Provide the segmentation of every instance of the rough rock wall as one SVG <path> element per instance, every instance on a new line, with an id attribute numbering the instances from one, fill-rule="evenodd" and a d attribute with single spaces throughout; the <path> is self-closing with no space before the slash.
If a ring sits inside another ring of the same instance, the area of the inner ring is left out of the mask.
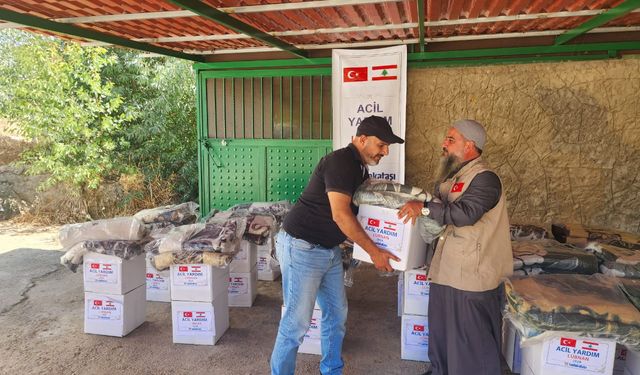
<path id="1" fill-rule="evenodd" d="M 406 165 L 407 183 L 432 190 L 443 137 L 449 124 L 458 118 L 473 118 L 484 124 L 488 132 L 488 140 L 483 156 L 498 172 L 506 189 L 511 222 L 548 223 L 555 221 L 568 221 L 640 232 L 640 59 L 624 59 L 607 61 L 551 63 L 454 68 L 409 69 L 408 86 Z"/>

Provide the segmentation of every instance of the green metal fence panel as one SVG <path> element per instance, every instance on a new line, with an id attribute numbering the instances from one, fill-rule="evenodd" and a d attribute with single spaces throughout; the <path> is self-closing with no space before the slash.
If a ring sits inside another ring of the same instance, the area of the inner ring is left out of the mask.
<path id="1" fill-rule="evenodd" d="M 311 145 L 305 146 L 292 142 L 291 146 L 271 147 L 267 149 L 267 201 L 276 201 L 285 199 L 292 202 L 296 201 L 300 194 L 306 186 L 311 174 L 320 158 L 327 153 L 327 149 L 326 145 Z"/>
<path id="2" fill-rule="evenodd" d="M 250 140 L 209 140 L 206 148 L 209 159 L 207 163 L 209 175 L 213 176 L 206 183 L 206 189 L 210 192 L 205 196 L 208 201 L 201 201 L 203 212 L 208 212 L 213 208 L 224 210 L 236 204 L 246 202 L 287 200 L 295 202 L 307 184 L 310 176 L 320 158 L 332 150 L 330 141 Z"/>
<path id="3" fill-rule="evenodd" d="M 209 148 L 209 170 L 212 177 L 207 183 L 210 191 L 209 206 L 221 209 L 225 209 L 237 203 L 257 201 L 264 201 L 265 197 L 262 181 L 264 181 L 264 148 L 253 145 L 235 145 L 231 143 L 214 143 Z"/>
<path id="4" fill-rule="evenodd" d="M 220 71 L 198 70 L 199 114 L 198 119 L 200 146 L 200 203 L 203 216 L 212 209 L 226 209 L 236 204 L 246 202 L 287 200 L 295 202 L 305 187 L 312 172 L 320 158 L 332 151 L 331 81 L 330 68 L 306 68 L 302 69 L 272 69 L 237 71 Z"/>

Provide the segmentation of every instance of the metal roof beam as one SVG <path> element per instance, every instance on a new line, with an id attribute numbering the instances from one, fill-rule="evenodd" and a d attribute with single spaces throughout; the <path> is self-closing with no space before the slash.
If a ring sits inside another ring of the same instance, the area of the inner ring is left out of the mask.
<path id="1" fill-rule="evenodd" d="M 398 2 L 404 0 L 318 0 L 296 3 L 287 3 L 229 7 L 216 8 L 220 11 L 229 14 L 238 14 L 277 11 L 309 9 L 314 9 L 328 7 L 353 6 L 358 5 L 375 4 L 389 2 Z M 180 10 L 176 11 L 165 11 L 104 15 L 71 17 L 54 19 L 55 21 L 63 23 L 94 23 L 141 20 L 172 18 L 179 18 L 199 16 L 197 13 L 189 10 Z"/>
<path id="2" fill-rule="evenodd" d="M 566 30 L 548 30 L 544 31 L 522 32 L 513 33 L 469 35 L 449 37 L 424 38 L 426 42 L 433 43 L 459 41 L 484 40 L 547 36 L 558 35 L 562 34 Z M 295 47 L 306 50 L 333 48 L 370 47 L 394 44 L 407 44 L 418 43 L 420 39 L 408 39 L 404 40 L 385 40 L 381 41 L 375 40 L 371 41 L 348 43 L 318 44 L 299 44 Z M 194 50 L 186 50 L 185 52 L 196 54 L 208 55 L 221 54 L 246 53 L 271 52 L 278 51 L 278 49 L 270 47 L 248 47 L 250 48 L 232 49 L 223 49 L 202 51 Z M 598 28 L 588 32 L 591 33 L 635 32 L 640 30 L 640 26 L 622 27 Z"/>
<path id="3" fill-rule="evenodd" d="M 274 37 L 241 21 L 198 0 L 167 0 L 176 5 L 194 12 L 204 17 L 214 21 L 238 32 L 246 34 L 258 40 L 281 49 L 292 53 L 300 57 L 307 58 L 307 53 L 292 45 Z"/>
<path id="4" fill-rule="evenodd" d="M 425 13 L 424 0 L 418 0 L 417 5 L 417 9 L 419 22 L 419 26 L 420 52 L 424 52 L 425 50 Z"/>
<path id="5" fill-rule="evenodd" d="M 566 32 L 555 39 L 555 45 L 561 45 L 591 30 L 607 23 L 615 19 L 625 15 L 640 7 L 640 0 L 627 0 L 619 5 L 606 11 L 599 15 L 590 19 L 577 27 Z"/>
<path id="6" fill-rule="evenodd" d="M 230 14 L 237 14 L 287 10 L 310 9 L 330 7 L 362 5 L 389 2 L 397 2 L 402 0 L 323 0 L 321 1 L 308 1 L 297 3 L 289 3 L 217 8 L 221 11 Z M 544 13 L 522 14 L 508 16 L 482 17 L 477 18 L 433 21 L 428 21 L 423 24 L 427 27 L 499 22 L 522 20 L 530 20 L 551 18 L 582 17 L 598 15 L 604 13 L 607 9 L 595 9 L 593 10 L 571 11 Z M 199 15 L 189 10 L 179 10 L 177 11 L 170 11 L 135 13 L 59 18 L 52 20 L 61 23 L 93 23 L 158 19 L 194 17 Z M 20 25 L 12 23 L 0 24 L 0 29 L 20 27 Z"/>
<path id="7" fill-rule="evenodd" d="M 341 28 L 298 30 L 294 30 L 278 32 L 266 32 L 270 35 L 275 36 L 299 36 L 321 34 L 332 34 L 360 32 L 399 29 L 408 29 L 418 27 L 418 23 L 405 23 L 401 24 L 394 24 L 362 26 Z M 546 30 L 540 31 L 488 34 L 466 35 L 443 37 L 425 38 L 424 42 L 437 42 L 466 40 L 489 39 L 495 39 L 538 36 L 560 35 L 567 30 Z M 168 37 L 146 38 L 137 38 L 132 39 L 139 42 L 156 43 L 176 43 L 196 41 L 210 41 L 244 39 L 250 39 L 250 36 L 243 34 L 216 34 L 214 35 L 203 35 Z M 622 26 L 620 27 L 614 27 L 596 28 L 586 33 L 624 32 L 635 31 L 640 31 L 639 26 Z M 105 45 L 105 43 L 94 42 L 82 43 L 87 46 Z"/>
<path id="8" fill-rule="evenodd" d="M 204 61 L 203 57 L 185 53 L 127 39 L 98 32 L 93 30 L 81 28 L 76 26 L 60 23 L 37 17 L 4 9 L 0 9 L 0 19 L 20 24 L 26 26 L 87 39 L 101 41 L 107 43 L 158 54 L 169 56 L 200 62 Z"/>

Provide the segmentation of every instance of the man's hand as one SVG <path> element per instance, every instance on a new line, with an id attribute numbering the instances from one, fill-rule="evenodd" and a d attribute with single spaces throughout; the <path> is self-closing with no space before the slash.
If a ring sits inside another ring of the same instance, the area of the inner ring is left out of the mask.
<path id="1" fill-rule="evenodd" d="M 412 221 L 412 225 L 414 225 L 417 219 L 421 214 L 422 209 L 424 206 L 423 202 L 419 201 L 409 201 L 399 209 L 398 214 L 398 219 L 404 219 L 405 224 L 410 220 Z"/>
<path id="2" fill-rule="evenodd" d="M 393 270 L 389 262 L 390 259 L 395 260 L 393 261 L 399 262 L 401 259 L 387 251 L 378 248 L 378 252 L 374 254 L 369 254 L 371 258 L 376 269 L 381 271 L 392 272 Z"/>

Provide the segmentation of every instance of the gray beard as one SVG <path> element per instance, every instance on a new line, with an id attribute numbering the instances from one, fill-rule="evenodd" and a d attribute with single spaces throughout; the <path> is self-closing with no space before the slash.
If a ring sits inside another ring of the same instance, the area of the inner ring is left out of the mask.
<path id="1" fill-rule="evenodd" d="M 439 166 L 436 173 L 436 179 L 438 182 L 442 182 L 447 179 L 448 176 L 453 172 L 459 169 L 462 164 L 462 162 L 457 159 L 455 155 L 449 154 L 449 155 L 441 157 L 440 161 Z"/>

